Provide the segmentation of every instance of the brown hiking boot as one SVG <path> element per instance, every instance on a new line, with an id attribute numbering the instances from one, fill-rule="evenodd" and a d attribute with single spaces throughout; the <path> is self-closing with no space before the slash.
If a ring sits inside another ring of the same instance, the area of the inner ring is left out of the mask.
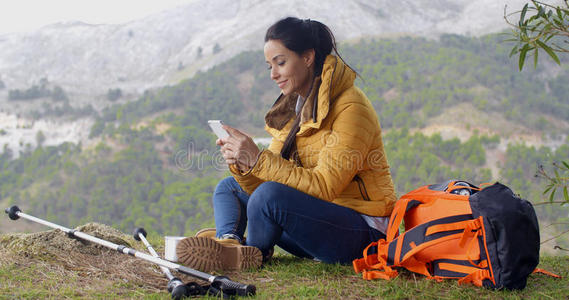
<path id="1" fill-rule="evenodd" d="M 216 239 L 216 229 L 214 228 L 206 228 L 199 230 L 195 235 L 195 237 L 205 237 L 209 238 Z M 269 251 L 267 255 L 263 257 L 263 263 L 268 262 L 272 257 L 274 253 L 274 247 L 272 247 Z M 246 237 L 243 238 L 243 243 L 245 243 L 246 239 Z M 229 239 L 228 239 L 226 240 L 231 240 Z"/>
<path id="2" fill-rule="evenodd" d="M 199 237 L 188 237 L 180 241 L 176 248 L 178 259 L 181 263 L 187 266 L 201 271 L 208 272 L 215 270 L 231 271 L 234 270 L 239 271 L 250 268 L 256 268 L 261 266 L 263 259 L 261 251 L 256 247 L 240 245 L 237 240 L 229 239 L 225 239 L 219 240 L 201 236 Z"/>
<path id="3" fill-rule="evenodd" d="M 216 236 L 216 229 L 214 228 L 206 228 L 199 230 L 195 235 L 195 237 L 204 237 L 215 238 Z"/>
<path id="4" fill-rule="evenodd" d="M 216 229 L 214 228 L 205 228 L 200 230 L 193 236 L 198 237 L 206 237 L 215 239 L 220 240 L 229 239 L 233 239 L 238 240 L 240 244 L 244 244 L 246 240 L 246 238 L 240 239 L 237 235 L 231 234 L 224 234 L 221 238 L 217 238 L 216 235 Z"/>

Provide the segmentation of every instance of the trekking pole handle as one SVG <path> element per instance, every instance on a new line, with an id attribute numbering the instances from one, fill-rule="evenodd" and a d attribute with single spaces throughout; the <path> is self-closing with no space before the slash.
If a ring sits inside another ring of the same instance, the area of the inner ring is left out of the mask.
<path id="1" fill-rule="evenodd" d="M 133 236 L 135 240 L 140 241 L 141 241 L 139 234 L 143 234 L 142 235 L 145 239 L 147 235 L 147 233 L 144 228 L 137 227 L 134 231 Z"/>
<path id="2" fill-rule="evenodd" d="M 11 220 L 15 220 L 19 219 L 19 217 L 18 212 L 22 212 L 21 211 L 18 206 L 14 205 L 9 208 L 6 208 L 5 211 L 9 216 L 9 217 Z"/>
<path id="3" fill-rule="evenodd" d="M 167 287 L 168 292 L 171 294 L 172 299 L 181 299 L 186 298 L 191 296 L 191 294 L 188 288 L 179 278 L 175 277 L 173 277 L 173 278 L 169 280 Z"/>
<path id="4" fill-rule="evenodd" d="M 137 241 L 142 241 L 149 251 L 154 257 L 159 257 L 157 253 L 146 239 L 147 233 L 143 228 L 137 227 L 139 228 L 136 228 L 133 234 L 133 238 Z"/>
<path id="5" fill-rule="evenodd" d="M 225 276 L 216 276 L 211 284 L 213 286 L 217 288 L 222 292 L 229 295 L 247 296 L 251 296 L 256 294 L 256 287 L 253 285 L 248 285 L 236 282 L 231 280 Z"/>

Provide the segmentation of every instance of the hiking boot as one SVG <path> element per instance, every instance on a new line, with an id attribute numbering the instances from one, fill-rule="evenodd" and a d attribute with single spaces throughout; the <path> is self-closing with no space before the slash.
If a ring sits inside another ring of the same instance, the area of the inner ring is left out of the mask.
<path id="1" fill-rule="evenodd" d="M 206 228 L 199 230 L 195 235 L 195 237 L 204 237 L 215 238 L 216 236 L 216 229 L 214 228 Z"/>
<path id="2" fill-rule="evenodd" d="M 219 240 L 228 239 L 233 239 L 238 240 L 240 244 L 244 244 L 246 240 L 246 238 L 240 239 L 237 235 L 228 233 L 229 234 L 223 234 L 221 238 L 217 238 L 216 235 L 216 229 L 214 228 L 205 228 L 200 230 L 193 236 L 198 237 L 206 237 L 215 239 Z"/>
<path id="3" fill-rule="evenodd" d="M 216 229 L 214 228 L 206 228 L 199 230 L 195 235 L 195 237 L 205 237 L 215 239 L 216 237 Z M 274 253 L 274 247 L 272 247 L 266 256 L 263 256 L 263 263 L 269 261 L 272 257 Z M 244 236 L 243 240 L 243 244 L 246 240 Z M 226 235 L 225 235 L 221 238 L 223 239 Z"/>
<path id="4" fill-rule="evenodd" d="M 263 256 L 260 250 L 255 247 L 241 245 L 238 240 L 232 239 L 215 239 L 201 236 L 199 237 L 188 237 L 180 241 L 176 248 L 178 259 L 181 263 L 191 268 L 205 272 L 209 272 L 214 270 L 233 271 L 239 271 L 250 268 L 256 268 L 261 266 L 263 260 Z"/>

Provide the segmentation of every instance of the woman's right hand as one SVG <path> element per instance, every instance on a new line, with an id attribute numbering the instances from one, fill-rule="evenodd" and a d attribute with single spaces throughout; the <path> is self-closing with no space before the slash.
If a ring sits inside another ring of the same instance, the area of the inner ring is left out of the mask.
<path id="1" fill-rule="evenodd" d="M 220 146 L 220 150 L 224 159 L 228 166 L 229 165 L 235 165 L 240 172 L 244 172 L 250 169 L 242 165 L 231 155 L 227 149 L 222 146 L 226 145 L 226 141 L 223 140 L 218 138 L 216 141 L 216 145 Z"/>
<path id="2" fill-rule="evenodd" d="M 216 144 L 220 146 L 220 150 L 227 164 L 230 165 L 234 164 L 242 172 L 248 171 L 255 163 L 260 152 L 259 149 L 250 136 L 236 129 L 226 125 L 224 125 L 223 129 L 227 130 L 230 135 L 229 137 L 222 139 L 217 139 Z"/>

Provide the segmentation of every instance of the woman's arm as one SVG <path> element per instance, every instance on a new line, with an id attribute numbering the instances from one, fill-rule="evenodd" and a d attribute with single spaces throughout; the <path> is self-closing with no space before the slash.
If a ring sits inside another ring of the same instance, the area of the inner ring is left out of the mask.
<path id="1" fill-rule="evenodd" d="M 239 170 L 235 164 L 229 166 L 231 172 L 233 176 L 246 193 L 251 194 L 259 185 L 265 181 L 251 174 L 248 171 L 244 173 Z M 282 142 L 274 138 L 273 138 L 267 150 L 264 150 L 269 152 L 278 154 L 282 148 L 283 144 Z"/>
<path id="2" fill-rule="evenodd" d="M 321 149 L 309 149 L 317 152 L 318 159 L 315 168 L 305 168 L 297 166 L 294 162 L 283 159 L 278 152 L 264 151 L 259 155 L 256 163 L 250 171 L 243 175 L 252 176 L 262 181 L 275 181 L 297 189 L 301 191 L 324 200 L 333 201 L 353 179 L 355 175 L 362 167 L 366 159 L 373 140 L 377 135 L 379 129 L 376 117 L 366 105 L 352 102 L 343 106 L 335 115 L 335 119 L 331 128 L 331 138 L 334 142 L 325 144 Z"/>

